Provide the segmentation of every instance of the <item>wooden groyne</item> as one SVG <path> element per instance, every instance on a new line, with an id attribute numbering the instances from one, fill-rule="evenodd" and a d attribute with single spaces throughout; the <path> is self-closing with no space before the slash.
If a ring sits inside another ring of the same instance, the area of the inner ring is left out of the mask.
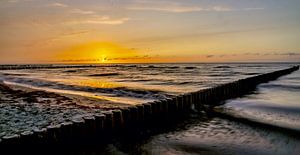
<path id="1" fill-rule="evenodd" d="M 127 130 L 134 127 L 157 122 L 158 120 L 162 121 L 166 121 L 170 118 L 176 118 L 187 114 L 191 111 L 202 111 L 206 108 L 213 107 L 219 104 L 224 100 L 237 97 L 245 94 L 255 89 L 258 84 L 274 80 L 282 76 L 290 73 L 299 69 L 299 66 L 295 66 L 290 68 L 276 71 L 247 78 L 205 89 L 194 92 L 181 95 L 176 97 L 158 101 L 146 103 L 126 108 L 121 108 L 117 110 L 110 111 L 106 111 L 100 114 L 78 118 L 72 120 L 58 125 L 52 125 L 42 129 L 38 129 L 31 131 L 27 131 L 20 134 L 5 136 L 0 139 L 0 146 L 3 146 L 15 144 L 25 145 L 32 144 L 56 144 L 70 144 L 78 142 L 85 143 L 97 142 L 112 134 L 123 130 Z"/>

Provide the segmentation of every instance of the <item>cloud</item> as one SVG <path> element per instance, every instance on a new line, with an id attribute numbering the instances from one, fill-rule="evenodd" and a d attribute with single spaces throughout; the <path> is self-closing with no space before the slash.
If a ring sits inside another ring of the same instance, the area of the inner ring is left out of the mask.
<path id="1" fill-rule="evenodd" d="M 216 55 L 206 55 L 206 58 L 211 58 L 215 56 Z"/>
<path id="2" fill-rule="evenodd" d="M 154 57 L 147 55 L 143 55 L 139 56 L 135 56 L 127 57 L 122 57 L 108 58 L 106 60 L 110 61 L 114 61 L 123 60 L 121 61 L 128 60 L 139 60 L 150 59 L 154 58 Z"/>
<path id="3" fill-rule="evenodd" d="M 91 14 L 95 14 L 95 12 L 93 11 L 89 11 L 78 9 L 73 9 L 69 12 L 71 13 L 80 14 L 86 15 Z"/>
<path id="4" fill-rule="evenodd" d="M 114 25 L 118 25 L 123 24 L 131 19 L 127 17 L 126 17 L 115 19 L 110 18 L 112 17 L 106 16 L 102 16 L 100 17 L 87 19 L 72 21 L 65 23 L 68 24 L 72 25 L 81 24 L 97 24 Z"/>
<path id="5" fill-rule="evenodd" d="M 67 5 L 62 3 L 54 3 L 50 5 L 50 6 L 66 8 L 65 11 L 70 14 L 74 14 L 83 15 L 77 17 L 85 17 L 84 19 L 80 18 L 73 20 L 70 19 L 65 22 L 62 23 L 65 24 L 70 25 L 83 24 L 101 24 L 114 25 L 123 24 L 124 22 L 129 20 L 129 18 L 114 19 L 110 19 L 110 17 L 108 16 L 100 16 L 94 11 L 89 10 L 85 10 Z"/>
<path id="6" fill-rule="evenodd" d="M 216 6 L 209 8 L 204 8 L 196 6 L 188 6 L 175 5 L 171 6 L 133 6 L 127 7 L 128 10 L 132 10 L 149 11 L 161 11 L 166 12 L 179 13 L 192 12 L 209 11 L 223 12 L 228 11 L 233 11 L 232 9 L 225 7 L 220 6 Z"/>
<path id="7" fill-rule="evenodd" d="M 260 55 L 260 53 L 256 52 L 257 53 L 246 52 L 248 53 L 244 53 L 244 55 Z"/>
<path id="8" fill-rule="evenodd" d="M 133 7 L 129 7 L 126 9 L 133 10 L 150 11 L 157 11 L 172 12 L 176 13 L 189 12 L 202 11 L 202 8 L 198 7 L 185 7 L 181 6 L 171 7 L 157 7 L 141 6 L 131 6 Z"/>
<path id="9" fill-rule="evenodd" d="M 14 3 L 25 2 L 29 2 L 34 1 L 36 0 L 7 0 L 8 3 Z"/>
<path id="10" fill-rule="evenodd" d="M 85 23 L 92 24 L 102 24 L 115 25 L 119 25 L 124 23 L 130 20 L 130 18 L 121 18 L 119 19 L 115 19 L 101 20 L 102 19 L 98 20 L 90 20 L 84 21 Z"/>
<path id="11" fill-rule="evenodd" d="M 173 34 L 167 35 L 168 34 L 161 35 L 144 37 L 134 38 L 130 40 L 127 41 L 129 42 L 133 42 L 137 43 L 146 42 L 154 42 L 171 41 L 180 39 L 184 40 L 187 39 L 191 39 L 208 37 L 222 35 L 231 34 L 244 33 L 251 32 L 268 30 L 276 28 L 277 27 L 256 27 L 258 28 L 241 29 L 237 29 L 221 31 L 209 32 L 202 32 L 182 33 Z"/>
<path id="12" fill-rule="evenodd" d="M 64 62 L 101 62 L 102 60 L 109 61 L 121 61 L 136 60 L 146 60 L 153 59 L 154 57 L 147 55 L 142 55 L 140 56 L 123 57 L 114 57 L 108 58 L 110 57 L 104 57 L 101 59 L 96 58 L 94 59 L 64 59 L 60 61 Z"/>
<path id="13" fill-rule="evenodd" d="M 274 52 L 260 53 L 254 53 L 249 52 L 242 54 L 245 55 L 257 55 L 255 56 L 262 55 L 266 55 L 264 56 L 268 55 L 281 56 L 300 56 L 300 53 L 294 52 Z"/>
<path id="14" fill-rule="evenodd" d="M 56 3 L 58 2 L 54 3 L 53 3 L 48 6 L 52 7 L 67 8 L 67 9 L 69 12 L 70 13 L 79 14 L 86 15 L 95 14 L 95 13 L 94 11 L 84 10 L 77 8 L 73 8 L 66 4 L 60 3 Z"/>
<path id="15" fill-rule="evenodd" d="M 50 37 L 44 39 L 40 39 L 36 41 L 28 43 L 23 44 L 27 47 L 44 46 L 50 45 L 54 43 L 55 42 L 59 41 L 64 40 L 67 38 L 77 37 L 83 35 L 90 33 L 93 30 L 77 30 L 79 31 L 75 31 L 65 32 L 56 36 Z"/>
<path id="16" fill-rule="evenodd" d="M 203 9 L 206 11 L 211 11 L 224 12 L 229 11 L 233 11 L 235 10 L 227 7 L 221 6 L 215 6 L 211 8 Z"/>
<path id="17" fill-rule="evenodd" d="M 67 33 L 63 33 L 61 36 L 67 37 L 72 36 L 76 36 L 86 34 L 90 32 L 90 30 L 83 30 L 81 31 L 75 31 Z"/>
<path id="18" fill-rule="evenodd" d="M 294 56 L 299 56 L 300 54 L 300 53 L 290 52 L 286 53 L 282 53 L 283 55 Z"/>
<path id="19" fill-rule="evenodd" d="M 300 56 L 300 51 L 299 53 L 297 52 L 270 52 L 272 53 L 267 53 L 271 55 L 276 55 L 289 56 Z"/>
<path id="20" fill-rule="evenodd" d="M 158 11 L 165 12 L 178 13 L 197 12 L 204 12 L 202 11 L 211 12 L 220 12 L 239 11 L 251 11 L 258 10 L 262 10 L 266 9 L 261 7 L 237 8 L 232 8 L 228 6 L 217 5 L 213 6 L 209 6 L 191 5 L 186 3 L 182 3 L 171 1 L 153 1 L 137 0 L 139 1 L 134 1 L 134 3 L 128 6 L 127 7 L 128 10 L 147 11 Z"/>
<path id="21" fill-rule="evenodd" d="M 58 2 L 54 3 L 53 3 L 48 6 L 56 7 L 60 7 L 64 8 L 69 7 L 68 5 L 61 3 L 56 3 Z"/>
<path id="22" fill-rule="evenodd" d="M 260 10 L 264 10 L 266 8 L 258 7 L 256 8 L 245 8 L 242 10 L 247 11 Z"/>
<path id="23" fill-rule="evenodd" d="M 101 62 L 101 60 L 99 59 L 64 59 L 59 61 L 63 62 Z"/>
<path id="24" fill-rule="evenodd" d="M 18 0 L 9 0 L 6 2 L 11 3 L 18 3 L 20 1 Z"/>

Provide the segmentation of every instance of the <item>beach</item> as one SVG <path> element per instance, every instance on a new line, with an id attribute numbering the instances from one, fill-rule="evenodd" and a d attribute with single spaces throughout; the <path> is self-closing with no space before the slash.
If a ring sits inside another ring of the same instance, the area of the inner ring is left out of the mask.
<path id="1" fill-rule="evenodd" d="M 25 69 L 13 70 L 1 70 L 1 76 L 4 83 L 0 85 L 1 107 L 1 137 L 10 136 L 42 129 L 51 126 L 56 126 L 80 118 L 103 114 L 118 109 L 126 108 L 144 103 L 162 100 L 183 94 L 212 87 L 232 81 L 274 71 L 292 66 L 292 64 L 146 64 L 103 66 L 95 67 L 82 67 L 77 69 L 63 68 L 39 69 L 29 70 Z M 165 124 L 160 122 L 158 126 L 146 128 L 137 128 L 135 132 L 125 132 L 127 136 L 113 136 L 101 149 L 91 148 L 82 151 L 91 154 L 95 152 L 109 154 L 143 154 L 192 154 L 196 153 L 217 154 L 287 154 L 293 154 L 298 151 L 299 141 L 298 137 L 293 137 L 287 134 L 263 127 L 259 127 L 205 113 L 193 113 L 187 117 Z M 263 120 L 259 123 L 277 125 L 283 128 L 292 128 L 292 130 L 300 130 L 299 121 L 300 117 L 297 112 L 299 108 L 297 92 L 299 91 L 299 70 L 274 82 L 259 85 L 258 89 L 246 96 L 237 99 L 227 100 L 223 106 L 217 108 L 230 115 L 237 114 L 251 120 Z M 286 147 L 279 147 L 284 143 Z"/>

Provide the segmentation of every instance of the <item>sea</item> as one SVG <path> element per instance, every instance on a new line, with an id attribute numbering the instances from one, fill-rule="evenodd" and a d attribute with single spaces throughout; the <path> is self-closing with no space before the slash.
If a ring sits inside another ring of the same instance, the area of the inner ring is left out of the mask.
<path id="1" fill-rule="evenodd" d="M 300 70 L 270 82 L 261 84 L 253 92 L 241 97 L 224 101 L 224 105 L 217 107 L 227 114 L 240 117 L 260 124 L 253 123 L 249 124 L 219 116 L 200 114 L 194 114 L 185 119 L 159 129 L 149 129 L 146 134 L 133 133 L 129 135 L 119 137 L 100 147 L 93 147 L 75 153 L 80 154 L 168 154 L 172 155 L 189 154 L 300 154 L 300 143 L 299 136 L 291 136 L 287 131 L 292 131 L 300 134 Z M 13 85 L 51 92 L 76 95 L 92 98 L 111 101 L 111 104 L 119 104 L 134 105 L 163 99 L 182 94 L 200 90 L 236 80 L 291 67 L 300 63 L 175 63 L 171 64 L 104 64 L 94 65 L 90 67 L 81 65 L 77 67 L 67 68 L 52 68 L 9 70 L 0 70 L 0 76 L 5 84 Z M 288 130 L 273 130 L 277 127 Z"/>

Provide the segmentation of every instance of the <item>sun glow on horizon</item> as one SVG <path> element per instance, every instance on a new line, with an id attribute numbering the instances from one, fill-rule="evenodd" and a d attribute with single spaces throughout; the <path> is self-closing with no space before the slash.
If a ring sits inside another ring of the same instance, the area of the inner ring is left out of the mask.
<path id="1" fill-rule="evenodd" d="M 92 42 L 84 44 L 83 44 L 72 47 L 61 52 L 56 56 L 56 59 L 61 60 L 65 62 L 76 62 L 88 63 L 90 62 L 103 63 L 118 62 L 114 60 L 125 60 L 125 58 L 134 57 L 138 56 L 140 54 L 135 50 L 134 50 L 121 46 L 117 44 L 105 42 Z"/>

